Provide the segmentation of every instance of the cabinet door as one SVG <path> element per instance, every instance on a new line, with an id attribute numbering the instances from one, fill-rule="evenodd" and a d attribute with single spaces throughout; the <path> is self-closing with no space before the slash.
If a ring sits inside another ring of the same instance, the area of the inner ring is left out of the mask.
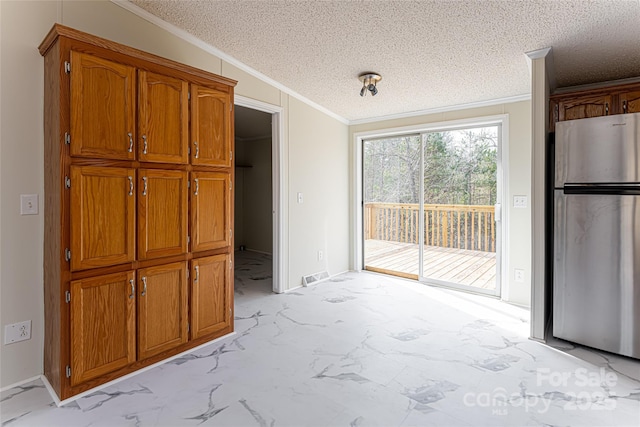
<path id="1" fill-rule="evenodd" d="M 620 98 L 621 110 L 624 113 L 635 113 L 640 112 L 640 91 L 631 91 L 633 92 L 628 92 L 620 94 Z"/>
<path id="2" fill-rule="evenodd" d="M 221 172 L 192 172 L 191 195 L 191 217 L 192 251 L 195 252 L 226 247 L 231 245 L 231 185 L 230 174 Z"/>
<path id="3" fill-rule="evenodd" d="M 135 169 L 108 167 L 71 166 L 71 206 L 70 211 L 71 233 L 71 271 L 119 264 L 133 261 L 135 257 L 135 196 L 134 187 Z"/>
<path id="4" fill-rule="evenodd" d="M 187 82 L 174 78 L 141 70 L 138 75 L 139 83 L 138 123 L 139 127 L 139 160 L 148 162 L 188 163 L 188 86 Z"/>
<path id="5" fill-rule="evenodd" d="M 152 356 L 186 343 L 188 338 L 187 297 L 187 267 L 185 261 L 166 265 L 138 270 L 138 348 L 139 360 Z"/>
<path id="6" fill-rule="evenodd" d="M 74 156 L 115 159 L 134 159 L 135 105 L 135 68 L 83 53 L 71 51 L 71 135 L 70 154 Z"/>
<path id="7" fill-rule="evenodd" d="M 71 297 L 71 373 L 71 384 L 75 385 L 126 366 L 136 360 L 135 345 L 135 275 L 133 271 L 119 273 L 74 281 L 70 283 Z"/>
<path id="8" fill-rule="evenodd" d="M 138 215 L 138 259 L 148 259 L 181 254 L 187 252 L 187 232 L 188 220 L 187 216 L 188 202 L 188 181 L 187 172 L 179 171 L 148 169 L 139 169 L 138 193 L 139 206 Z"/>
<path id="9" fill-rule="evenodd" d="M 230 94 L 212 89 L 196 85 L 191 85 L 191 116 L 192 164 L 228 167 L 232 167 L 232 110 L 233 106 Z"/>
<path id="10" fill-rule="evenodd" d="M 579 119 L 593 117 L 605 116 L 610 114 L 611 102 L 612 97 L 609 95 L 599 95 L 595 96 L 586 96 L 565 100 L 558 101 L 559 113 L 559 121 Z"/>
<path id="11" fill-rule="evenodd" d="M 196 339 L 214 333 L 230 326 L 232 313 L 232 290 L 230 257 L 227 253 L 203 258 L 192 260 L 191 318 L 191 338 Z"/>

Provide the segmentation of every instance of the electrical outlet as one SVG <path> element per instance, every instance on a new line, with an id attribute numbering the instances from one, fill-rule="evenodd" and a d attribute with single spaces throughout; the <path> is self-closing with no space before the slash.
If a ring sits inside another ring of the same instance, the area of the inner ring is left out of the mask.
<path id="1" fill-rule="evenodd" d="M 525 195 L 515 195 L 513 199 L 513 207 L 516 208 L 527 208 L 527 196 Z"/>
<path id="2" fill-rule="evenodd" d="M 20 197 L 20 215 L 34 215 L 38 214 L 38 194 L 21 194 Z"/>
<path id="3" fill-rule="evenodd" d="M 7 325 L 6 324 L 5 329 L 4 344 L 9 344 L 30 339 L 31 337 L 31 320 L 21 322 Z"/>
<path id="4" fill-rule="evenodd" d="M 318 261 L 322 261 L 324 257 L 323 251 L 321 250 L 319 250 L 318 253 Z"/>
<path id="5" fill-rule="evenodd" d="M 515 269 L 514 272 L 514 276 L 515 282 L 522 283 L 524 283 L 524 280 L 525 274 L 523 269 Z"/>

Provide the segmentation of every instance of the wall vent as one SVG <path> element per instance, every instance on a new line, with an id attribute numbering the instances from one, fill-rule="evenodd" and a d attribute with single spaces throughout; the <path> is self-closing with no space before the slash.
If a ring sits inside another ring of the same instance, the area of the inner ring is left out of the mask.
<path id="1" fill-rule="evenodd" d="M 311 275 L 303 276 L 303 286 L 307 287 L 308 286 L 319 283 L 320 282 L 329 279 L 329 275 L 327 271 L 321 271 L 323 272 L 316 273 Z"/>

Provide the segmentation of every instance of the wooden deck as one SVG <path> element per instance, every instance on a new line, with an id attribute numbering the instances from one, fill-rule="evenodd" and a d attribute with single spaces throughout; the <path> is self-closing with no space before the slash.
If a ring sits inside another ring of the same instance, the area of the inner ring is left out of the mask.
<path id="1" fill-rule="evenodd" d="M 496 261 L 495 252 L 488 252 L 429 246 L 424 247 L 424 277 L 452 283 L 490 290 L 494 290 L 496 286 Z M 418 279 L 419 255 L 419 245 L 370 239 L 365 241 L 365 269 L 414 279 Z"/>

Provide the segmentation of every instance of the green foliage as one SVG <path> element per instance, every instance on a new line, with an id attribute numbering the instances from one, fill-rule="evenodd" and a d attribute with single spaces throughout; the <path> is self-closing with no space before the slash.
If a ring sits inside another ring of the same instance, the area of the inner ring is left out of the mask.
<path id="1" fill-rule="evenodd" d="M 492 205 L 496 203 L 497 191 L 497 157 L 498 127 L 488 127 L 446 132 L 429 133 L 424 135 L 424 178 L 425 204 L 435 204 Z M 364 141 L 363 153 L 365 202 L 410 203 L 418 203 L 420 187 L 421 137 L 417 135 Z"/>

